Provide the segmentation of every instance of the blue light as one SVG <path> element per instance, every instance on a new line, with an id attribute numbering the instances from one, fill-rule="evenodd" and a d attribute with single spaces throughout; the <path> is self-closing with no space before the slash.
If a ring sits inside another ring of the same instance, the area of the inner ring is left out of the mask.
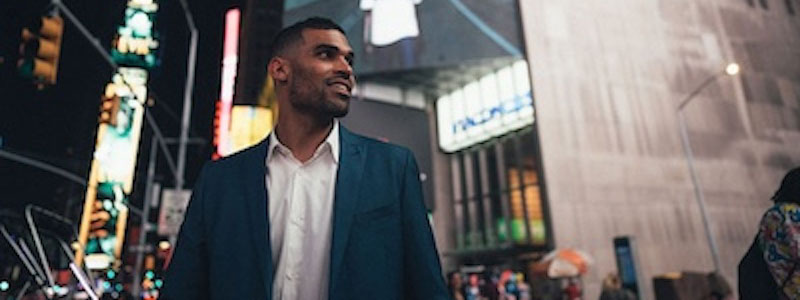
<path id="1" fill-rule="evenodd" d="M 115 277 L 116 273 L 112 270 L 108 270 L 106 275 L 107 275 L 108 280 L 109 279 L 113 279 Z"/>

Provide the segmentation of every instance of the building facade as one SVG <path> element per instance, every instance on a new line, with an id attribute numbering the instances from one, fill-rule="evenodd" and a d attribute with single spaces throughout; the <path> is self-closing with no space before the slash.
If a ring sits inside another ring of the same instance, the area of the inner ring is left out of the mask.
<path id="1" fill-rule="evenodd" d="M 738 263 L 756 233 L 758 223 L 784 173 L 800 163 L 800 33 L 800 2 L 768 0 L 712 1 L 641 1 L 623 0 L 601 1 L 542 1 L 528 0 L 519 2 L 528 61 L 530 65 L 538 140 L 541 146 L 542 168 L 556 248 L 573 247 L 588 251 L 596 260 L 584 282 L 589 299 L 599 294 L 602 277 L 616 269 L 612 239 L 617 236 L 632 236 L 637 240 L 638 264 L 645 297 L 652 298 L 652 276 L 668 272 L 686 270 L 709 272 L 714 267 L 678 129 L 677 106 L 705 80 L 721 72 L 728 62 L 737 62 L 742 66 L 740 76 L 721 76 L 697 94 L 685 109 L 686 122 L 700 185 L 707 207 L 711 231 L 719 249 L 721 272 L 735 289 Z"/>

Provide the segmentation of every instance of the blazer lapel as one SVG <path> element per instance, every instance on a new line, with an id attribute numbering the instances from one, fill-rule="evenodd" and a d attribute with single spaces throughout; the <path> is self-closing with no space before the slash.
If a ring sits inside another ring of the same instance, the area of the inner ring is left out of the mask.
<path id="1" fill-rule="evenodd" d="M 333 218 L 333 230 L 331 250 L 329 296 L 334 299 L 334 293 L 341 270 L 341 266 L 349 235 L 358 198 L 358 191 L 363 171 L 366 154 L 366 150 L 363 144 L 359 142 L 357 137 L 340 125 L 341 152 L 335 187 Z"/>
<path id="2" fill-rule="evenodd" d="M 261 268 L 265 287 L 268 295 L 272 295 L 272 283 L 273 269 L 271 255 L 271 245 L 269 237 L 269 218 L 267 209 L 268 205 L 268 194 L 266 188 L 266 174 L 268 171 L 266 167 L 266 157 L 269 141 L 269 139 L 265 139 L 247 154 L 249 156 L 241 166 L 242 176 L 242 181 L 245 191 L 246 201 L 248 205 L 247 210 L 247 216 L 251 226 L 250 233 L 257 257 L 257 263 Z"/>

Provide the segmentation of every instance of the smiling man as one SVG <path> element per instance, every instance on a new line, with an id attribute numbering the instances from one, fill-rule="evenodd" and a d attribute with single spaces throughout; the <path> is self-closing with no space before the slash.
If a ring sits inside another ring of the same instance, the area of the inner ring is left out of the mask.
<path id="1" fill-rule="evenodd" d="M 273 79 L 280 110 L 276 127 L 268 137 L 258 145 L 219 161 L 206 164 L 194 189 L 171 263 L 168 269 L 162 299 L 262 299 L 285 300 L 417 299 L 422 300 L 448 299 L 433 238 L 426 216 L 416 161 L 408 149 L 353 134 L 340 125 L 337 119 L 346 115 L 355 81 L 352 68 L 353 52 L 343 30 L 329 19 L 311 18 L 284 29 L 276 37 L 268 70 Z"/>

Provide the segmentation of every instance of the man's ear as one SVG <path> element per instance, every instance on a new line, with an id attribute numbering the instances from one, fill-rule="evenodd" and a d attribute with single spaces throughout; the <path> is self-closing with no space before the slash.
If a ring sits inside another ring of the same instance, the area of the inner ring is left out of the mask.
<path id="1" fill-rule="evenodd" d="M 283 82 L 287 80 L 290 72 L 290 68 L 288 60 L 280 57 L 273 57 L 270 61 L 268 65 L 268 72 L 276 82 Z"/>

